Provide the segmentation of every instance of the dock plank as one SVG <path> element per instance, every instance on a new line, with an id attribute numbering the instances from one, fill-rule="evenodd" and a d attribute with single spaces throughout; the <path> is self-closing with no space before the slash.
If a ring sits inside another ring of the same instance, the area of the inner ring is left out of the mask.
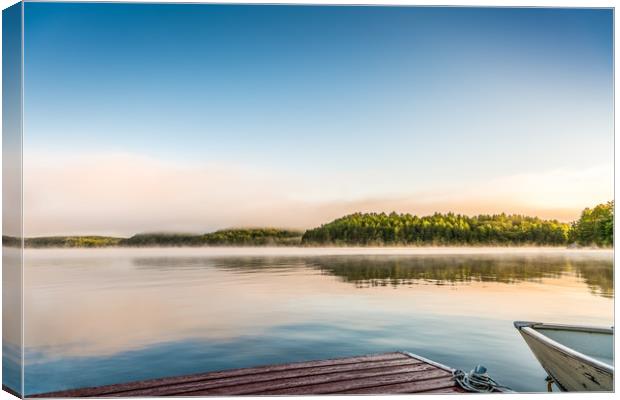
<path id="1" fill-rule="evenodd" d="M 359 390 L 370 387 L 380 386 L 384 386 L 396 383 L 403 383 L 414 380 L 421 380 L 439 377 L 452 377 L 445 371 L 437 369 L 432 366 L 425 366 L 418 371 L 410 372 L 400 372 L 392 374 L 378 374 L 350 379 L 312 385 L 294 387 L 290 387 L 278 390 L 269 390 L 257 393 L 261 395 L 290 395 L 313 394 L 326 394 L 347 392 L 351 393 L 355 393 Z M 382 393 L 391 393 L 384 390 Z"/>
<path id="2" fill-rule="evenodd" d="M 163 378 L 95 387 L 76 389 L 40 394 L 28 397 L 100 397 L 203 396 L 263 395 L 343 394 L 386 394 L 409 393 L 449 393 L 464 392 L 456 384 L 452 375 L 452 369 L 429 360 L 408 353 L 395 352 L 388 353 L 256 367 Z"/>
<path id="3" fill-rule="evenodd" d="M 445 393 L 466 393 L 466 391 L 460 387 L 456 385 L 449 387 L 430 390 L 428 390 L 421 393 L 425 394 L 429 394 L 440 393 L 438 394 Z"/>
<path id="4" fill-rule="evenodd" d="M 430 374 L 422 379 L 417 379 L 401 383 L 352 389 L 338 392 L 338 394 L 384 394 L 382 393 L 398 394 L 415 393 L 451 389 L 455 389 L 455 382 L 451 375 L 439 375 L 439 377 L 434 377 L 428 378 Z"/>
<path id="5" fill-rule="evenodd" d="M 389 371 L 396 367 L 404 367 L 414 365 L 423 365 L 422 361 L 411 359 L 394 359 L 385 361 L 369 361 L 354 363 L 349 363 L 315 367 L 299 368 L 273 372 L 265 372 L 248 375 L 242 375 L 224 378 L 200 380 L 196 381 L 165 385 L 157 387 L 158 390 L 156 395 L 179 395 L 199 390 L 226 388 L 230 386 L 243 387 L 248 384 L 255 385 L 261 384 L 266 385 L 270 385 L 273 381 L 284 382 L 292 382 L 291 379 L 300 378 L 302 379 L 317 376 L 318 380 L 329 379 L 321 375 L 332 375 L 337 376 L 338 373 L 358 374 L 363 370 L 370 370 L 383 369 Z M 118 396 L 143 396 L 148 394 L 152 394 L 155 387 L 150 387 L 144 389 L 118 392 Z"/>
<path id="6" fill-rule="evenodd" d="M 382 367 L 353 371 L 313 376 L 304 376 L 296 378 L 279 380 L 271 382 L 261 382 L 229 388 L 225 387 L 210 389 L 204 391 L 200 390 L 198 393 L 219 395 L 225 393 L 230 393 L 231 395 L 252 394 L 280 394 L 289 390 L 293 392 L 309 390 L 309 386 L 314 385 L 335 383 L 340 385 L 340 382 L 356 379 L 365 379 L 383 376 L 391 374 L 403 374 L 427 370 L 432 368 L 425 364 L 421 363 L 417 364 L 394 367 Z M 312 390 L 307 393 L 314 393 Z"/>
<path id="7" fill-rule="evenodd" d="M 142 389 L 153 388 L 181 383 L 186 383 L 205 380 L 262 374 L 280 371 L 326 366 L 393 360 L 399 359 L 403 360 L 412 359 L 409 356 L 400 352 L 389 352 L 391 353 L 374 354 L 343 358 L 338 358 L 300 362 L 244 368 L 171 377 L 160 378 L 101 386 L 66 390 L 40 394 L 29 396 L 30 397 L 89 397 L 94 396 L 98 397 L 110 395 L 118 392 Z"/>
<path id="8" fill-rule="evenodd" d="M 112 395 L 119 392 L 142 389 L 153 388 L 181 383 L 186 383 L 212 379 L 229 378 L 240 376 L 246 376 L 281 371 L 326 366 L 393 360 L 404 360 L 412 358 L 407 355 L 400 352 L 390 352 L 392 353 L 372 354 L 343 358 L 335 358 L 323 360 L 318 360 L 272 365 L 268 365 L 246 368 L 241 368 L 223 371 L 201 373 L 188 375 L 150 379 L 146 380 L 91 387 L 58 391 L 56 392 L 37 394 L 28 397 L 90 397 L 94 396 L 99 397 Z"/>

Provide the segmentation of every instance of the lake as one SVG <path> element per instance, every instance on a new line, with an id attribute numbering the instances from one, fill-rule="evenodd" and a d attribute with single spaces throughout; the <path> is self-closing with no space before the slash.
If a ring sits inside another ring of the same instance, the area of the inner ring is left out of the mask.
<path id="1" fill-rule="evenodd" d="M 83 249 L 25 250 L 25 364 L 26 394 L 249 366 L 405 350 L 469 372 L 477 363 L 485 365 L 494 379 L 518 391 L 546 391 L 545 374 L 511 322 L 517 320 L 613 326 L 613 252 L 605 251 L 542 249 L 305 249 L 160 248 L 156 249 Z"/>

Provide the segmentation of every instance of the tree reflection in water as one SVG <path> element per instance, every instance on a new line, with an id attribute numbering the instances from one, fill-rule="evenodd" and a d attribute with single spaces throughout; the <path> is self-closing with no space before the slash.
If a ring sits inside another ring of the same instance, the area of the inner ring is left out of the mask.
<path id="1" fill-rule="evenodd" d="M 564 276 L 575 276 L 583 280 L 593 294 L 609 298 L 614 297 L 613 276 L 613 262 L 611 257 L 574 254 L 558 255 L 540 254 L 490 255 L 407 255 L 287 256 L 281 257 L 259 256 L 227 257 L 148 258 L 134 258 L 134 265 L 144 268 L 196 268 L 213 267 L 240 273 L 293 273 L 300 269 L 309 269 L 318 270 L 326 274 L 339 277 L 344 282 L 352 283 L 361 288 L 390 285 L 396 287 L 422 284 L 449 285 L 467 284 L 473 282 L 490 282 L 513 284 L 526 281 L 533 282 L 540 282 L 545 278 L 560 278 Z"/>

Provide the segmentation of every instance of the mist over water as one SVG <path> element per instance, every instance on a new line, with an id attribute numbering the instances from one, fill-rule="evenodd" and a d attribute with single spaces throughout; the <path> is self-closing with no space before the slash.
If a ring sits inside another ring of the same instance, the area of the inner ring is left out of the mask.
<path id="1" fill-rule="evenodd" d="M 546 391 L 544 372 L 512 324 L 513 320 L 523 320 L 613 326 L 613 252 L 523 248 L 417 249 L 294 248 L 196 249 L 174 249 L 26 250 L 25 255 L 25 298 L 26 394 L 231 368 L 401 350 L 409 351 L 453 367 L 468 370 L 480 363 L 488 367 L 492 378 L 519 391 Z"/>

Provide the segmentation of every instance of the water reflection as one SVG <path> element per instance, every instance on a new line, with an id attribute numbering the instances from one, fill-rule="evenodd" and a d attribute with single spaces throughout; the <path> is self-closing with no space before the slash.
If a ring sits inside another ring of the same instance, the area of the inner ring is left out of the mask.
<path id="1" fill-rule="evenodd" d="M 257 257 L 209 258 L 190 257 L 184 258 L 135 258 L 132 263 L 140 268 L 154 268 L 163 270 L 176 269 L 186 269 L 210 267 L 247 274 L 254 273 L 287 273 L 298 268 L 313 268 L 330 275 L 340 277 L 342 281 L 353 283 L 358 288 L 364 288 L 380 286 L 409 286 L 422 284 L 453 285 L 475 282 L 494 282 L 508 284 L 515 284 L 526 281 L 533 282 L 541 282 L 543 278 L 559 278 L 564 275 L 575 275 L 585 282 L 592 293 L 603 297 L 612 298 L 614 294 L 613 279 L 613 263 L 611 258 L 603 256 L 596 257 L 572 255 L 482 255 L 436 256 L 432 255 L 410 256 L 333 256 L 311 257 Z"/>
<path id="2" fill-rule="evenodd" d="M 411 351 L 463 370 L 480 363 L 488 365 L 497 379 L 518 390 L 544 391 L 544 372 L 512 325 L 513 320 L 522 319 L 598 325 L 613 325 L 613 269 L 611 253 L 602 255 L 558 254 L 496 255 L 340 255 L 310 256 L 288 255 L 216 256 L 180 249 L 170 251 L 124 249 L 95 251 L 57 250 L 28 250 L 25 255 L 25 301 L 26 393 L 32 393 L 229 368 L 399 350 Z"/>
<path id="3" fill-rule="evenodd" d="M 428 257 L 395 258 L 387 257 L 378 258 L 336 259 L 328 261 L 322 260 L 317 261 L 318 267 L 323 271 L 341 277 L 344 281 L 355 283 L 357 287 L 384 285 L 398 286 L 424 283 L 439 284 L 455 284 L 473 282 L 494 282 L 513 284 L 525 281 L 540 282 L 544 278 L 558 278 L 565 274 L 575 274 L 583 279 L 593 293 L 605 297 L 613 297 L 613 267 L 610 260 L 598 259 L 584 259 L 564 257 L 504 257 L 500 258 L 484 256 L 452 257 Z"/>

